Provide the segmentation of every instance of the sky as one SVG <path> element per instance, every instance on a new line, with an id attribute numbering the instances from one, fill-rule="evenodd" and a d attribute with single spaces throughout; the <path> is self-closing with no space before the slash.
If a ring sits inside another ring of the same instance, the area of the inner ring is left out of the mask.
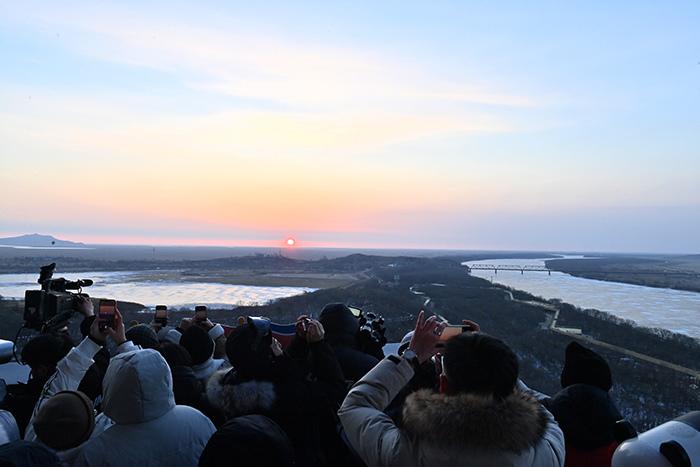
<path id="1" fill-rule="evenodd" d="M 299 246 L 429 248 L 700 253 L 700 1 L 533 2 L 401 1 L 369 2 L 105 1 L 0 3 L 0 237 L 37 232 L 89 243 L 196 245 L 276 245 L 293 236 Z"/>

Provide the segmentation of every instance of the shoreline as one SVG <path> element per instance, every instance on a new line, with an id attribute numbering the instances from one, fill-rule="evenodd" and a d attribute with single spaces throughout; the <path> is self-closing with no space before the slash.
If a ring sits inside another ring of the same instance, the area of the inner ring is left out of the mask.
<path id="1" fill-rule="evenodd" d="M 634 262 L 610 258 L 594 259 L 550 259 L 544 260 L 545 266 L 551 270 L 561 272 L 576 277 L 607 282 L 628 284 L 661 289 L 700 293 L 700 260 L 694 270 L 670 269 L 665 263 L 657 264 L 641 260 Z M 618 270 L 622 267 L 628 270 Z M 586 268 L 591 270 L 582 270 Z"/>

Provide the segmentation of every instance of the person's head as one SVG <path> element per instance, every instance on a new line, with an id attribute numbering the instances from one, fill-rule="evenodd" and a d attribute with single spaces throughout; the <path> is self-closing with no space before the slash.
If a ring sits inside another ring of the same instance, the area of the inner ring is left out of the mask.
<path id="1" fill-rule="evenodd" d="M 65 357 L 73 346 L 69 336 L 62 334 L 40 334 L 29 341 L 23 348 L 21 357 L 23 362 L 31 368 L 32 377 L 38 380 L 46 380 L 54 373 L 58 362 Z"/>
<path id="2" fill-rule="evenodd" d="M 598 387 L 604 391 L 609 391 L 612 386 L 612 377 L 610 369 L 606 361 L 599 355 L 590 349 L 586 348 L 575 342 L 571 342 L 567 347 L 565 353 L 565 361 L 561 376 L 561 387 L 565 388 L 574 384 L 588 384 Z"/>
<path id="3" fill-rule="evenodd" d="M 151 327 L 145 324 L 136 324 L 128 329 L 125 334 L 126 338 L 135 344 L 141 346 L 142 348 L 157 349 L 159 345 L 157 334 Z"/>
<path id="4" fill-rule="evenodd" d="M 226 345 L 226 354 L 229 361 L 236 371 L 239 378 L 250 379 L 266 379 L 271 377 L 272 370 L 273 354 L 270 346 L 272 342 L 272 336 L 268 328 L 267 332 L 257 327 L 250 321 L 245 325 L 239 326 L 232 330 L 227 338 Z"/>
<path id="5" fill-rule="evenodd" d="M 186 349 L 192 358 L 192 365 L 198 365 L 203 363 L 213 357 L 215 345 L 214 342 L 207 332 L 202 327 L 192 325 L 184 331 L 180 340 L 180 345 Z"/>
<path id="6" fill-rule="evenodd" d="M 519 366 L 517 356 L 505 343 L 498 339 L 485 334 L 477 333 L 463 333 L 448 340 L 445 345 L 442 360 L 443 371 L 440 382 L 440 391 L 446 393 L 474 393 L 493 396 L 497 398 L 504 398 L 512 393 L 517 383 Z"/>
<path id="7" fill-rule="evenodd" d="M 349 307 L 341 303 L 331 303 L 324 306 L 319 316 L 319 320 L 323 326 L 325 331 L 326 337 L 330 342 L 336 342 L 340 341 L 349 343 L 354 341 L 359 328 L 359 321 L 353 314 Z"/>
<path id="8" fill-rule="evenodd" d="M 166 361 L 171 369 L 180 366 L 192 366 L 192 359 L 188 351 L 183 346 L 167 341 L 160 343 L 159 351 Z"/>
<path id="9" fill-rule="evenodd" d="M 151 349 L 144 349 L 118 354 L 111 359 L 104 378 L 103 413 L 117 424 L 126 425 L 146 422 L 164 415 L 175 407 L 175 403 L 171 371 L 167 363 L 160 353 Z"/>
<path id="10" fill-rule="evenodd" d="M 200 457 L 199 466 L 204 467 L 223 467 L 233 465 L 241 466 L 270 467 L 290 467 L 294 465 L 294 451 L 291 443 L 284 431 L 273 421 L 263 415 L 249 415 L 231 419 L 212 435 Z"/>
<path id="11" fill-rule="evenodd" d="M 36 416 L 33 423 L 34 429 L 38 439 L 44 444 L 58 452 L 79 446 L 89 438 L 95 426 L 95 419 L 92 401 L 82 392 L 74 391 L 63 391 L 56 394 L 44 402 Z"/>

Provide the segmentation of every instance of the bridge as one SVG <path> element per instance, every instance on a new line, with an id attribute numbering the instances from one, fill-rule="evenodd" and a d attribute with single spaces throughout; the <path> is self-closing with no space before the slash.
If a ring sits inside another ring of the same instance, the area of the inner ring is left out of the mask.
<path id="1" fill-rule="evenodd" d="M 694 277 L 700 277 L 700 273 L 689 272 L 685 271 L 655 271 L 633 270 L 620 270 L 616 269 L 608 270 L 593 269 L 589 270 L 574 270 L 560 271 L 555 269 L 551 269 L 544 266 L 530 265 L 506 265 L 484 264 L 476 264 L 471 266 L 465 265 L 468 273 L 475 270 L 493 271 L 496 275 L 500 271 L 513 271 L 522 273 L 527 272 L 546 272 L 549 276 L 553 272 L 558 272 L 568 274 L 575 274 L 579 273 L 584 274 L 633 274 L 642 275 L 646 274 L 651 275 L 670 275 Z"/>

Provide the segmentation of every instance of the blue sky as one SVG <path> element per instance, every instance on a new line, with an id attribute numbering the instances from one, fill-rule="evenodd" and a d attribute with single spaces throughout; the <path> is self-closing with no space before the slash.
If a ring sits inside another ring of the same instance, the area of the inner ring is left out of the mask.
<path id="1" fill-rule="evenodd" d="M 700 252 L 700 6 L 697 2 L 506 2 L 497 4 L 454 2 L 63 2 L 11 2 L 0 7 L 0 156 L 0 234 L 43 232 L 90 242 L 181 244 L 272 244 L 292 235 L 303 245 L 686 252 Z"/>

